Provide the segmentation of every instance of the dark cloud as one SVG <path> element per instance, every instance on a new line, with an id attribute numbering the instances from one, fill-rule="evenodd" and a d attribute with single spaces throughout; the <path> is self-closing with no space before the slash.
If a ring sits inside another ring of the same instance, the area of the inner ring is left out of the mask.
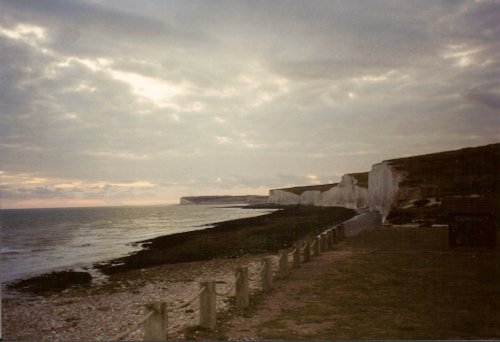
<path id="1" fill-rule="evenodd" d="M 486 91 L 476 88 L 465 91 L 462 95 L 465 99 L 473 103 L 484 105 L 493 109 L 500 109 L 500 91 L 492 92 L 494 91 Z"/>
<path id="2" fill-rule="evenodd" d="M 198 45 L 210 41 L 207 36 L 189 26 L 177 27 L 164 20 L 160 21 L 151 17 L 129 12 L 119 9 L 112 9 L 98 3 L 74 1 L 50 0 L 41 2 L 34 0 L 21 0 L 19 1 L 1 1 L 0 5 L 5 10 L 4 14 L 5 20 L 12 23 L 17 21 L 33 23 L 49 29 L 50 46 L 57 51 L 68 53 L 76 53 L 83 56 L 109 54 L 137 53 L 136 41 L 149 50 L 157 44 L 157 48 L 169 46 L 173 48 L 180 42 L 185 46 Z"/>

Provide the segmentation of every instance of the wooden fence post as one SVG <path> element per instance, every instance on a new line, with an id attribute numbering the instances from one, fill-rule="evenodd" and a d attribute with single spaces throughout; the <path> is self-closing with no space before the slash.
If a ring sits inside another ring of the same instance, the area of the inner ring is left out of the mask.
<path id="1" fill-rule="evenodd" d="M 317 236 L 312 240 L 314 240 L 313 251 L 313 256 L 316 257 L 320 255 L 320 248 L 319 243 L 320 245 L 320 240 Z"/>
<path id="2" fill-rule="evenodd" d="M 326 233 L 322 233 L 320 236 L 320 249 L 321 253 L 323 253 L 327 251 L 326 237 Z"/>
<path id="3" fill-rule="evenodd" d="M 201 293 L 200 297 L 200 326 L 212 330 L 214 330 L 216 326 L 216 302 L 215 283 L 212 281 L 205 281 L 200 283 L 200 289 L 204 288 L 205 290 Z"/>
<path id="4" fill-rule="evenodd" d="M 249 306 L 249 290 L 248 267 L 239 267 L 235 269 L 236 285 L 235 305 L 237 310 L 241 310 Z"/>
<path id="5" fill-rule="evenodd" d="M 335 228 L 332 228 L 332 240 L 333 244 L 337 244 L 338 242 L 338 231 L 337 227 L 333 227 Z"/>
<path id="6" fill-rule="evenodd" d="M 264 268 L 261 275 L 262 287 L 262 292 L 266 292 L 270 291 L 273 287 L 272 280 L 273 280 L 272 271 L 272 257 L 268 256 L 270 257 L 265 257 L 262 259 L 262 263 Z"/>
<path id="7" fill-rule="evenodd" d="M 151 310 L 153 313 L 144 323 L 144 341 L 165 341 L 167 338 L 167 310 L 165 302 L 153 302 L 145 305 L 145 313 L 148 314 Z"/>
<path id="8" fill-rule="evenodd" d="M 309 240 L 308 238 L 305 243 L 306 243 L 303 254 L 303 259 L 304 263 L 309 262 L 310 262 L 311 258 L 311 250 Z"/>
<path id="9" fill-rule="evenodd" d="M 298 242 L 296 244 L 295 250 L 293 254 L 293 268 L 300 268 L 301 266 L 301 244 L 302 243 Z"/>
<path id="10" fill-rule="evenodd" d="M 287 277 L 288 275 L 288 249 L 283 249 L 281 250 L 280 251 L 279 268 L 278 277 L 279 279 L 283 279 Z"/>

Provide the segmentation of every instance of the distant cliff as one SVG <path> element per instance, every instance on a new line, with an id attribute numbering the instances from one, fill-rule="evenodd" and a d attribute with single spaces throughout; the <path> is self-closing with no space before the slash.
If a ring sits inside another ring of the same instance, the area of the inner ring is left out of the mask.
<path id="1" fill-rule="evenodd" d="M 344 175 L 340 183 L 318 185 L 278 189 L 270 190 L 269 197 L 269 203 L 284 205 L 302 205 L 325 206 L 339 206 L 352 209 L 368 207 L 368 173 L 357 173 L 353 174 Z"/>
<path id="2" fill-rule="evenodd" d="M 340 183 L 277 189 L 270 190 L 269 203 L 288 205 L 341 206 L 348 208 L 368 208 L 380 212 L 384 218 L 394 222 L 400 222 L 444 216 L 441 207 L 442 201 L 458 197 L 487 199 L 490 203 L 498 203 L 500 189 L 500 143 L 477 147 L 390 160 L 373 165 L 370 172 L 344 175 Z M 499 212 L 500 203 L 493 210 Z"/>
<path id="3" fill-rule="evenodd" d="M 228 204 L 245 204 L 266 203 L 268 200 L 268 196 L 248 195 L 243 196 L 197 196 L 183 197 L 179 200 L 181 205 L 205 205 Z"/>

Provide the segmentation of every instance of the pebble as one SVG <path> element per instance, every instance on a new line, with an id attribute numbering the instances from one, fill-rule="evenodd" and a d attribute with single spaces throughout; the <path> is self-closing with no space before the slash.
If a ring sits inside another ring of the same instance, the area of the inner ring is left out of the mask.
<path id="1" fill-rule="evenodd" d="M 215 259 L 209 261 L 160 266 L 140 271 L 145 278 L 148 274 L 157 274 L 157 278 L 147 280 L 146 284 L 138 291 L 135 287 L 143 281 L 128 282 L 129 285 L 110 292 L 92 294 L 93 291 L 72 290 L 62 293 L 45 297 L 24 297 L 3 299 L 3 336 L 5 340 L 67 341 L 72 340 L 84 341 L 109 340 L 118 333 L 135 324 L 144 315 L 144 304 L 156 300 L 166 301 L 168 306 L 174 306 L 192 297 L 199 289 L 198 279 L 211 279 L 220 281 L 219 290 L 223 291 L 234 282 L 234 266 L 247 264 L 254 273 L 263 255 L 259 256 L 245 256 L 238 259 Z M 196 300 L 186 308 L 169 313 L 169 337 L 175 339 L 183 339 L 182 331 L 185 327 L 198 324 L 199 304 Z M 228 308 L 226 298 L 217 297 L 217 308 L 218 312 Z M 143 336 L 143 328 L 128 335 L 127 339 L 141 340 Z M 258 284 L 251 285 L 252 288 L 258 288 Z M 70 317 L 72 325 L 67 324 Z"/>

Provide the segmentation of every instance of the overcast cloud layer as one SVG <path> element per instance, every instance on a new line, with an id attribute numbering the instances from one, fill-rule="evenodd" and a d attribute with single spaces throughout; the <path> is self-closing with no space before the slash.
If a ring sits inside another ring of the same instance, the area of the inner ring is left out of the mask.
<path id="1" fill-rule="evenodd" d="M 500 1 L 126 1 L 0 0 L 0 160 L 2 208 L 170 203 L 185 195 L 232 194 L 266 194 L 269 188 L 338 181 L 343 173 L 368 171 L 371 165 L 386 159 L 500 142 Z"/>

